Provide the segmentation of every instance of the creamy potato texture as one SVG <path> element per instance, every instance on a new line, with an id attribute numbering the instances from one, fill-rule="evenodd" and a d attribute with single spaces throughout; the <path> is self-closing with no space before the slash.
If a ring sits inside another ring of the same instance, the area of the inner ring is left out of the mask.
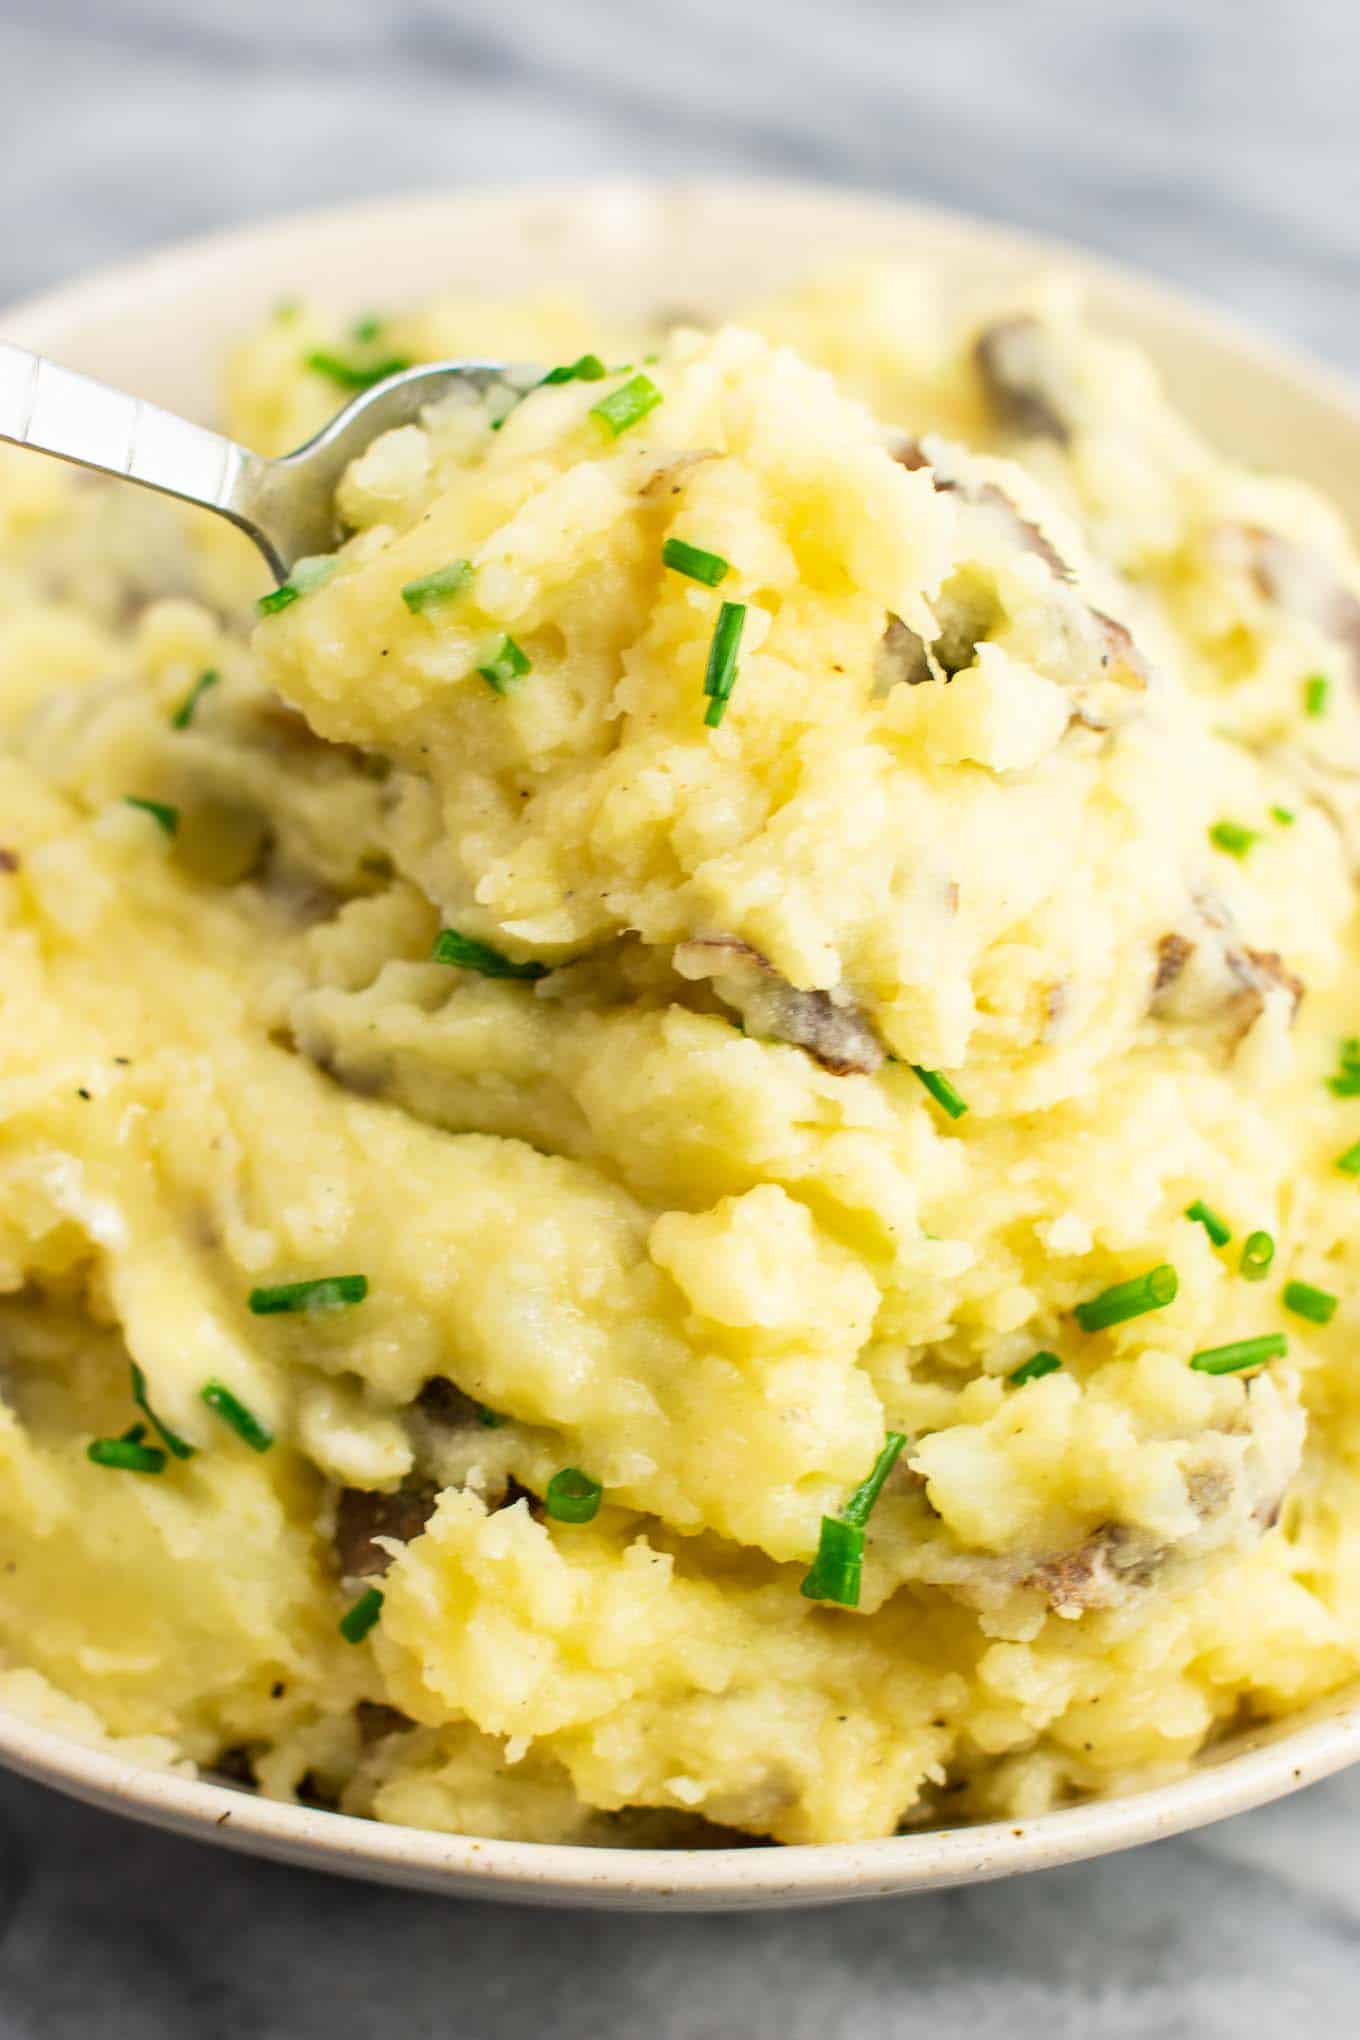
<path id="1" fill-rule="evenodd" d="M 920 278 L 866 267 L 819 280 L 727 327 L 616 338 L 567 300 L 511 307 L 449 299 L 350 333 L 288 307 L 230 365 L 230 425 L 270 453 L 296 442 L 383 361 L 498 352 L 571 370 L 526 395 L 455 396 L 368 450 L 342 485 L 343 542 L 268 605 L 233 536 L 17 456 L 0 468 L 0 1622 L 6 1703 L 152 1762 L 204 1765 L 390 1821 L 554 1841 L 837 1840 L 957 1815 L 1018 1815 L 1174 1771 L 1216 1734 L 1305 1705 L 1360 1670 L 1356 1340 L 1360 1061 L 1354 882 L 1360 823 L 1360 576 L 1337 518 L 1306 489 L 1233 466 L 1170 412 L 1149 369 L 1050 290 L 962 323 L 935 315 Z M 892 1438 L 905 1440 L 861 1526 L 842 1514 Z"/>

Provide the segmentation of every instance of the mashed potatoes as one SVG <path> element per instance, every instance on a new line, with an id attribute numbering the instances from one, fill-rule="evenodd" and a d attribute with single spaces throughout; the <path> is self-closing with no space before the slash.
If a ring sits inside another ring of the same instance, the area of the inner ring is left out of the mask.
<path id="1" fill-rule="evenodd" d="M 1174 1770 L 1230 1725 L 1292 1710 L 1360 1672 L 1357 1217 L 1360 1109 L 1354 870 L 1360 850 L 1360 575 L 1335 516 L 1306 490 L 1227 465 L 1168 410 L 1148 369 L 1045 292 L 960 333 L 934 321 L 918 279 L 870 270 L 825 279 L 725 330 L 606 341 L 579 307 L 445 303 L 346 335 L 289 308 L 232 363 L 231 424 L 269 452 L 301 439 L 368 367 L 476 350 L 563 364 L 529 396 L 456 397 L 371 447 L 342 485 L 345 544 L 265 603 L 233 536 L 23 457 L 0 469 L 0 1544 L 0 1698 L 154 1762 L 197 1763 L 390 1821 L 541 1839 L 695 1841 L 723 1828 L 795 1843 L 881 1834 L 946 1815 L 1021 1814 Z"/>

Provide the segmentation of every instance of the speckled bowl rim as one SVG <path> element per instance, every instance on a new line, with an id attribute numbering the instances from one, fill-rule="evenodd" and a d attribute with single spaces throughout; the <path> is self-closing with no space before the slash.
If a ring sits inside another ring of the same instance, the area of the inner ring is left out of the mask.
<path id="1" fill-rule="evenodd" d="M 582 275 L 606 300 L 674 286 L 699 300 L 730 301 L 796 274 L 811 261 L 860 249 L 914 258 L 964 292 L 1046 271 L 1077 277 L 1098 320 L 1121 326 L 1150 351 L 1181 404 L 1247 458 L 1302 474 L 1326 487 L 1360 530 L 1360 400 L 1329 371 L 1089 254 L 978 221 L 881 197 L 791 184 L 614 183 L 416 195 L 300 215 L 200 239 L 99 274 L 0 313 L 0 333 L 191 411 L 208 408 L 207 367 L 225 339 L 295 288 L 351 304 L 416 295 L 459 270 L 519 290 L 531 270 Z M 693 1851 L 615 1850 L 442 1835 L 271 1801 L 213 1782 L 145 1768 L 0 1709 L 0 1764 L 84 1801 L 172 1831 L 311 1868 L 445 1893 L 553 1905 L 684 1911 L 821 1904 L 965 1884 L 1068 1863 L 1184 1831 L 1287 1794 L 1360 1758 L 1360 1695 L 1353 1689 L 1303 1714 L 1221 1744 L 1170 1782 L 1021 1820 L 916 1832 L 880 1841 Z"/>

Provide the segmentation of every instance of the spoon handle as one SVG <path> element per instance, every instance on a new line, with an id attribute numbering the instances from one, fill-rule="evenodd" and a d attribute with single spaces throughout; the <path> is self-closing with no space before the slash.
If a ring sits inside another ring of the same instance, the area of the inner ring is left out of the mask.
<path id="1" fill-rule="evenodd" d="M 253 507 L 267 463 L 229 439 L 14 345 L 0 340 L 0 439 L 140 484 L 227 515 L 261 545 L 277 570 L 273 550 L 246 509 Z"/>

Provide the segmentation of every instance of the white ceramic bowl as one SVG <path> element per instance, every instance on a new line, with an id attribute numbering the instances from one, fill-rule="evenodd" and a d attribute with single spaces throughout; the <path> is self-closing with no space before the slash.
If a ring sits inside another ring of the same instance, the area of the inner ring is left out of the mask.
<path id="1" fill-rule="evenodd" d="M 1210 433 L 1248 460 L 1305 476 L 1329 491 L 1360 530 L 1360 400 L 1330 375 L 1088 256 L 971 221 L 865 197 L 770 185 L 645 187 L 617 184 L 412 198 L 300 217 L 187 245 L 60 290 L 0 315 L 0 333 L 171 406 L 210 417 L 222 344 L 287 294 L 314 294 L 347 310 L 421 295 L 446 282 L 514 292 L 545 281 L 573 282 L 623 316 L 659 304 L 722 307 L 795 277 L 816 260 L 856 252 L 888 253 L 923 263 L 965 297 L 1042 269 L 1079 275 L 1096 319 L 1135 338 L 1156 359 L 1177 401 Z M 436 1835 L 258 1799 L 225 1786 L 151 1773 L 0 1712 L 0 1762 L 81 1798 L 154 1824 L 311 1867 L 428 1889 L 541 1903 L 645 1909 L 751 1908 L 836 1901 L 961 1884 L 1085 1858 L 1190 1828 L 1287 1793 L 1360 1757 L 1360 1695 L 1352 1692 L 1309 1715 L 1217 1748 L 1186 1775 L 1156 1789 L 1085 1803 L 1028 1821 L 937 1831 L 860 1844 L 702 1851 L 611 1851 Z"/>

